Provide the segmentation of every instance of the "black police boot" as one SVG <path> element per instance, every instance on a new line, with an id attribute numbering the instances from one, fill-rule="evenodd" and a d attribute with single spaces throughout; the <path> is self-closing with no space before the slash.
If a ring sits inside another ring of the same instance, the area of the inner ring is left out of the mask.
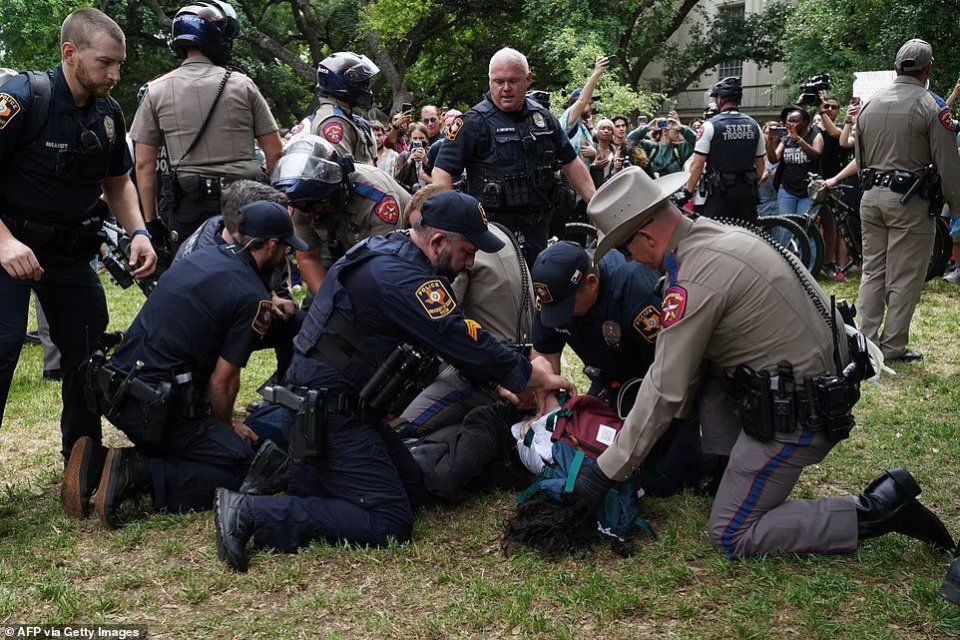
<path id="1" fill-rule="evenodd" d="M 945 580 L 939 591 L 939 595 L 946 600 L 956 604 L 960 605 L 960 555 L 953 562 L 948 570 Z"/>
<path id="2" fill-rule="evenodd" d="M 113 448 L 108 451 L 94 505 L 99 518 L 108 528 L 115 529 L 120 528 L 126 520 L 130 519 L 131 511 L 136 511 L 141 498 L 150 497 L 151 489 L 150 476 L 146 459 L 133 448 Z"/>
<path id="3" fill-rule="evenodd" d="M 71 450 L 71 454 L 65 469 L 63 480 L 61 486 L 61 502 L 67 516 L 71 518 L 85 518 L 89 513 L 89 499 L 96 489 L 102 473 L 105 457 L 105 450 L 101 447 L 96 447 L 91 437 L 84 436 L 78 439 Z"/>
<path id="4" fill-rule="evenodd" d="M 215 496 L 214 507 L 218 557 L 236 571 L 241 572 L 247 572 L 249 560 L 246 551 L 246 546 L 254 531 L 254 524 L 248 495 L 223 488 L 217 488 Z"/>
<path id="5" fill-rule="evenodd" d="M 948 530 L 939 518 L 915 498 L 922 492 L 915 478 L 905 469 L 899 468 L 887 471 L 884 475 L 876 479 L 855 499 L 858 523 L 858 540 L 863 540 L 894 532 L 912 537 L 942 549 L 949 550 L 954 548 L 955 544 Z"/>
<path id="6" fill-rule="evenodd" d="M 290 462 L 289 456 L 271 440 L 264 440 L 251 463 L 250 468 L 239 490 L 242 493 L 256 495 L 273 495 L 286 489 L 286 475 Z"/>

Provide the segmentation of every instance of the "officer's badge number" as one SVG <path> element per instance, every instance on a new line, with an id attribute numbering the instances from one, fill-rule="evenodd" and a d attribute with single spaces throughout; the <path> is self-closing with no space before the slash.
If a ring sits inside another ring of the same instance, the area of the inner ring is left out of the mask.
<path id="1" fill-rule="evenodd" d="M 667 290 L 662 306 L 661 321 L 662 328 L 667 328 L 677 323 L 683 318 L 685 311 L 687 296 L 687 292 L 683 287 L 677 286 L 673 286 Z"/>
<path id="2" fill-rule="evenodd" d="M 649 342 L 654 343 L 661 328 L 661 316 L 659 311 L 654 306 L 649 305 L 637 314 L 633 322 L 633 326 L 636 331 Z"/>
<path id="3" fill-rule="evenodd" d="M 6 93 L 0 93 L 0 131 L 21 112 L 21 105 L 15 97 Z"/>
<path id="4" fill-rule="evenodd" d="M 456 308 L 457 304 L 453 296 L 443 283 L 439 280 L 430 280 L 418 288 L 416 292 L 416 297 L 430 319 L 436 320 L 441 319 L 447 316 Z"/>
<path id="5" fill-rule="evenodd" d="M 455 141 L 459 133 L 464 126 L 464 122 L 461 117 L 457 117 L 451 124 L 448 128 L 447 133 L 447 138 L 451 141 Z"/>
<path id="6" fill-rule="evenodd" d="M 251 325 L 252 329 L 261 336 L 265 336 L 269 329 L 272 321 L 272 303 L 263 299 L 259 304 L 258 308 Z"/>
<path id="7" fill-rule="evenodd" d="M 323 137 L 332 144 L 337 145 L 344 137 L 345 133 L 343 125 L 338 122 L 331 122 L 324 126 L 321 131 Z"/>

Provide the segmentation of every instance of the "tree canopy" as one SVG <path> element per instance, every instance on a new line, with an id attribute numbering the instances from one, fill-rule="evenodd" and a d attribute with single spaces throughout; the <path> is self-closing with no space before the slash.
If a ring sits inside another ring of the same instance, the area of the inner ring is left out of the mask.
<path id="1" fill-rule="evenodd" d="M 393 112 L 403 102 L 465 108 L 477 102 L 486 90 L 487 60 L 499 48 L 510 45 L 528 55 L 536 86 L 563 98 L 588 78 L 597 54 L 617 56 L 601 83 L 605 112 L 651 111 L 657 101 L 642 73 L 655 61 L 664 60 L 664 74 L 657 91 L 670 96 L 683 90 L 703 73 L 725 59 L 734 58 L 769 64 L 779 59 L 786 5 L 771 1 L 761 13 L 743 16 L 722 12 L 712 16 L 694 0 L 603 0 L 592 3 L 570 0 L 353 0 L 233 0 L 243 26 L 235 47 L 237 64 L 257 82 L 281 123 L 291 125 L 313 106 L 316 65 L 333 51 L 350 50 L 369 55 L 382 70 L 373 84 L 380 110 Z M 143 83 L 179 64 L 165 43 L 172 18 L 184 1 L 164 0 L 3 0 L 0 4 L 0 64 L 16 68 L 50 68 L 59 61 L 59 23 L 71 10 L 94 5 L 116 19 L 127 35 L 128 56 L 122 84 L 115 93 L 128 114 L 136 108 L 136 91 Z M 690 43 L 682 47 L 669 39 L 684 23 L 689 27 Z"/>

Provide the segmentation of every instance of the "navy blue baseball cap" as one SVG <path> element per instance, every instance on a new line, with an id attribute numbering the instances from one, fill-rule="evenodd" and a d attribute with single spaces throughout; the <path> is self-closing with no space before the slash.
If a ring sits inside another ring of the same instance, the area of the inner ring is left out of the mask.
<path id="1" fill-rule="evenodd" d="M 291 218 L 286 208 L 278 203 L 266 201 L 256 201 L 240 208 L 243 219 L 238 228 L 239 233 L 253 238 L 272 239 L 278 239 L 298 251 L 306 251 L 309 247 L 307 243 L 295 234 Z"/>
<path id="2" fill-rule="evenodd" d="M 541 321 L 545 327 L 559 328 L 568 324 L 573 318 L 576 291 L 589 270 L 590 258 L 586 251 L 578 244 L 567 241 L 561 241 L 550 246 L 540 253 L 535 262 L 531 272 Z"/>
<path id="3" fill-rule="evenodd" d="M 582 94 L 583 88 L 578 88 L 573 91 L 567 101 L 571 104 L 577 100 L 580 96 Z M 591 103 L 597 101 L 602 100 L 602 96 L 598 93 L 594 92 L 591 96 Z"/>
<path id="4" fill-rule="evenodd" d="M 504 243 L 489 230 L 487 217 L 480 202 L 472 196 L 456 191 L 443 191 L 425 200 L 421 210 L 422 224 L 439 230 L 462 234 L 479 250 L 488 253 L 496 253 L 504 247 Z"/>

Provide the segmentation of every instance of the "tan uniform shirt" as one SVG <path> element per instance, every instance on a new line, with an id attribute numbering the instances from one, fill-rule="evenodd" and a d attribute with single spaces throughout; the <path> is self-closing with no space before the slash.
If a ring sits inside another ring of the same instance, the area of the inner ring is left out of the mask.
<path id="1" fill-rule="evenodd" d="M 148 89 L 137 111 L 130 130 L 130 137 L 136 142 L 155 147 L 166 146 L 170 161 L 174 166 L 195 139 L 213 102 L 226 70 L 203 56 L 185 59 L 180 67 L 148 83 Z M 213 111 L 206 131 L 178 169 L 182 173 L 216 176 L 236 176 L 255 178 L 262 173 L 254 148 L 254 139 L 276 131 L 278 127 L 268 105 L 253 81 L 242 73 L 234 71 L 225 85 L 222 96 Z"/>
<path id="2" fill-rule="evenodd" d="M 675 416 L 680 416 L 703 365 L 714 375 L 730 374 L 741 364 L 760 370 L 775 371 L 779 360 L 792 362 L 795 377 L 816 376 L 835 371 L 832 334 L 825 318 L 820 315 L 797 274 L 785 258 L 763 240 L 746 231 L 703 218 L 693 221 L 683 218 L 671 241 L 679 268 L 675 283 L 664 293 L 662 328 L 656 343 L 655 360 L 643 381 L 636 401 L 613 445 L 598 458 L 604 474 L 615 480 L 625 480 L 642 461 Z M 795 264 L 804 282 L 828 311 L 830 302 L 818 285 L 799 263 Z M 847 342 L 843 334 L 839 341 L 842 362 L 847 362 Z M 837 313 L 837 327 L 842 331 L 842 320 Z"/>
<path id="3" fill-rule="evenodd" d="M 348 200 L 342 212 L 327 216 L 314 215 L 295 210 L 293 220 L 296 232 L 313 250 L 324 244 L 337 240 L 345 251 L 366 238 L 389 233 L 399 228 L 402 217 L 411 197 L 395 180 L 382 171 L 371 165 L 356 165 L 356 171 L 350 176 L 354 193 Z"/>
<path id="4" fill-rule="evenodd" d="M 944 195 L 952 210 L 960 210 L 960 154 L 957 147 L 957 132 L 950 108 L 911 76 L 898 76 L 890 86 L 879 91 L 863 107 L 857 119 L 858 140 L 855 147 L 858 164 L 861 169 L 871 168 L 880 171 L 901 170 L 919 172 L 931 164 L 935 165 L 941 176 Z"/>
<path id="5" fill-rule="evenodd" d="M 377 151 L 376 141 L 369 130 L 359 125 L 351 114 L 349 106 L 344 103 L 325 97 L 321 97 L 319 106 L 314 117 L 310 132 L 321 137 L 331 144 L 342 154 L 351 155 L 355 164 L 361 164 L 376 165 Z"/>
<path id="6" fill-rule="evenodd" d="M 495 335 L 501 342 L 516 344 L 518 340 L 518 321 L 520 333 L 519 339 L 524 343 L 532 342 L 532 328 L 534 295 L 531 278 L 527 272 L 527 301 L 525 312 L 521 312 L 523 293 L 523 270 L 527 270 L 525 261 L 516 251 L 509 237 L 495 225 L 490 225 L 489 230 L 504 243 L 504 248 L 496 253 L 477 252 L 473 267 L 459 275 L 452 283 L 453 291 L 462 304 L 465 315 Z"/>

